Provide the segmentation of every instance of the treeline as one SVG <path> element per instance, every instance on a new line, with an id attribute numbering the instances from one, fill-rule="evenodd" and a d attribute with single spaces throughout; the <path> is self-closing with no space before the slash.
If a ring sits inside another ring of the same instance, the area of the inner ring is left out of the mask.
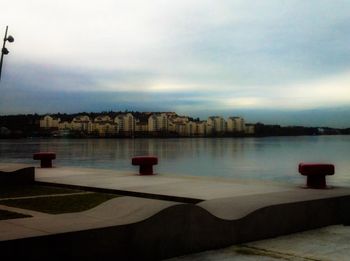
<path id="1" fill-rule="evenodd" d="M 23 114 L 21 115 L 16 115 L 0 116 L 0 138 L 18 138 L 22 137 L 35 136 L 35 135 L 39 136 L 40 128 L 40 120 L 41 116 L 37 114 Z"/>
<path id="2" fill-rule="evenodd" d="M 326 127 L 315 127 L 293 126 L 288 126 L 284 127 L 279 125 L 266 125 L 258 122 L 255 126 L 255 136 L 259 137 L 272 136 L 291 136 L 314 135 L 350 135 L 350 128 L 343 129 L 339 129 Z"/>
<path id="3" fill-rule="evenodd" d="M 261 123 L 257 123 L 255 126 L 255 135 L 258 136 L 291 136 L 312 135 L 319 135 L 320 133 L 318 129 L 320 128 L 313 127 L 293 126 L 281 127 L 283 126 L 277 125 L 266 125 Z"/>

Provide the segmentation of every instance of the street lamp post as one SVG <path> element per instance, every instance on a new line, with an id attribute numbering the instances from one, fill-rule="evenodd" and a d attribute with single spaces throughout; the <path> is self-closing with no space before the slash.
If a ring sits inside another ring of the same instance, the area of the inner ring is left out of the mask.
<path id="1" fill-rule="evenodd" d="M 6 26 L 5 37 L 4 35 L 3 46 L 1 52 L 0 69 L 0 79 L 1 81 L 1 76 L 3 61 L 3 56 L 8 54 L 9 52 L 7 48 L 5 47 L 6 43 L 6 41 L 10 42 L 14 42 L 14 38 L 11 35 L 7 36 L 8 28 L 8 26 Z"/>

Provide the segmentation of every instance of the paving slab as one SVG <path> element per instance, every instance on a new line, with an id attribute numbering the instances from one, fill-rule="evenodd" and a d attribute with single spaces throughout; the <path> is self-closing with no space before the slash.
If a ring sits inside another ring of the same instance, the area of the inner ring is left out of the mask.
<path id="1" fill-rule="evenodd" d="M 64 184 L 120 190 L 148 194 L 173 196 L 177 197 L 192 198 L 203 200 L 258 194 L 294 190 L 296 186 L 270 182 L 258 182 L 250 180 L 236 180 L 220 178 L 198 177 L 181 177 L 162 174 L 143 176 L 132 173 L 121 172 L 109 170 L 94 169 L 74 168 L 61 167 L 59 168 L 46 169 L 36 168 L 36 181 L 55 183 L 58 184 Z"/>

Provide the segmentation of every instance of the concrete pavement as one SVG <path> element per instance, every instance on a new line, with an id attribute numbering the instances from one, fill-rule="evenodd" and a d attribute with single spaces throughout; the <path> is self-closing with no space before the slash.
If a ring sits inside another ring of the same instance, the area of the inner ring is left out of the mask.
<path id="1" fill-rule="evenodd" d="M 270 182 L 259 182 L 251 180 L 236 180 L 221 178 L 197 177 L 182 176 L 182 177 L 160 174 L 145 176 L 137 175 L 139 174 L 97 169 L 73 168 L 61 167 L 59 168 L 46 169 L 36 168 L 36 181 L 58 184 L 68 184 L 77 186 L 81 186 L 101 188 L 140 193 L 154 195 L 184 198 L 189 198 L 201 200 L 207 200 L 221 198 L 259 194 L 294 190 L 296 186 Z"/>
<path id="2" fill-rule="evenodd" d="M 229 247 L 216 250 L 207 251 L 195 254 L 169 259 L 167 261 L 208 261 L 212 260 L 219 261 L 224 261 L 228 260 L 237 261 L 274 260 L 307 261 L 313 260 L 322 261 L 348 261 L 350 254 L 350 226 L 335 225 L 322 228 L 284 236 L 252 242 L 241 245 L 234 245 Z"/>
<path id="3" fill-rule="evenodd" d="M 136 260 L 141 258 L 152 259 L 159 259 L 226 246 L 254 241 L 321 227 L 350 222 L 350 189 L 338 187 L 326 190 L 305 189 L 300 186 L 263 182 L 192 177 L 176 177 L 165 175 L 143 176 L 110 170 L 102 170 L 78 168 L 58 168 L 48 169 L 36 168 L 36 181 L 54 184 L 107 190 L 126 193 L 134 193 L 137 197 L 119 197 L 106 202 L 95 208 L 83 212 L 55 215 L 35 216 L 28 218 L 0 221 L 0 251 L 11 258 L 15 254 L 19 257 L 29 256 L 47 258 L 54 254 L 62 258 L 68 256 L 98 258 L 114 256 L 124 259 Z M 197 200 L 198 204 L 185 203 L 184 199 Z M 170 200 L 158 200 L 165 197 Z M 38 245 L 42 246 L 38 253 Z"/>

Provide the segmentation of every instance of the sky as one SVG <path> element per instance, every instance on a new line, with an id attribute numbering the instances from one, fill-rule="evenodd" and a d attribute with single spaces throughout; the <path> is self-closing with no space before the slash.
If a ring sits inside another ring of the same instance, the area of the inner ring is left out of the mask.
<path id="1" fill-rule="evenodd" d="M 204 119 L 211 115 L 242 116 L 249 122 L 261 122 L 270 124 L 343 127 L 350 127 L 350 0 L 217 0 L 130 0 L 126 1 L 112 0 L 86 1 L 76 0 L 10 0 L 0 0 L 0 34 L 4 33 L 7 24 L 16 42 L 5 44 L 10 54 L 5 56 L 0 87 L 0 114 L 39 113 L 74 113 L 84 111 L 134 110 L 145 111 L 174 111 L 180 114 Z"/>

